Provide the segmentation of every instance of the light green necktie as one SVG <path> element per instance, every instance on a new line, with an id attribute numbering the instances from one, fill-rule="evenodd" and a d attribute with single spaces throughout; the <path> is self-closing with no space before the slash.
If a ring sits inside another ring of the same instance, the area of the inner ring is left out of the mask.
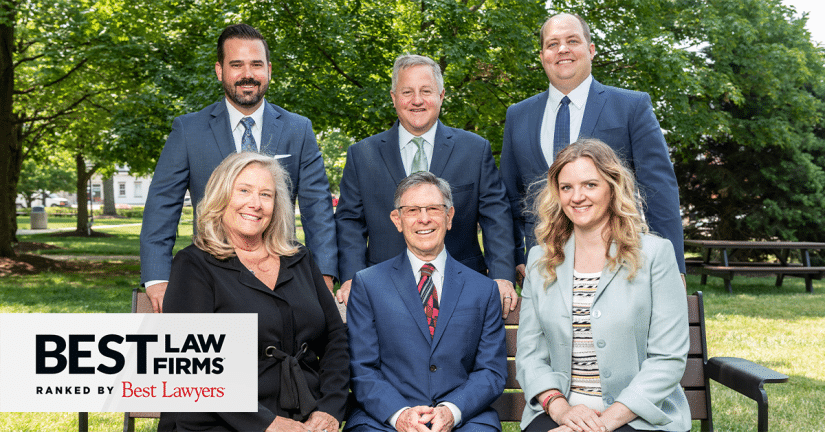
<path id="1" fill-rule="evenodd" d="M 418 149 L 414 156 L 411 167 L 410 174 L 417 172 L 424 171 L 428 171 L 428 162 L 426 154 L 424 150 L 424 139 L 420 137 L 414 137 L 411 141 L 417 145 Z"/>

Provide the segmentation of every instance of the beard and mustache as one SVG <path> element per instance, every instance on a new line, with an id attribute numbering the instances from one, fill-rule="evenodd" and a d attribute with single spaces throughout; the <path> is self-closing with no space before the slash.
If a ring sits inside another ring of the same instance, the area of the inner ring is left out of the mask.
<path id="1" fill-rule="evenodd" d="M 262 82 L 250 77 L 239 79 L 233 85 L 223 80 L 223 88 L 224 86 L 226 96 L 233 102 L 238 105 L 245 108 L 252 108 L 260 102 L 268 88 L 268 82 L 262 84 Z M 253 85 L 258 87 L 258 91 L 237 91 L 238 86 Z"/>

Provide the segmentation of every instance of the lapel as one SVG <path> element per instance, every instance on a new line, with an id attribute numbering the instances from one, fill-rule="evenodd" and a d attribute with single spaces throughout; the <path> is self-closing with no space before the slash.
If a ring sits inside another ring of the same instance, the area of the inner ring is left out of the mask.
<path id="1" fill-rule="evenodd" d="M 444 296 L 439 293 L 439 313 L 437 322 L 432 340 L 432 345 L 431 349 L 435 350 L 442 338 L 452 315 L 455 310 L 461 296 L 465 281 L 460 269 L 456 267 L 456 262 L 448 253 L 445 265 L 443 286 L 449 287 Z"/>
<path id="2" fill-rule="evenodd" d="M 274 157 L 280 152 L 287 151 L 280 146 L 280 140 L 283 130 L 283 121 L 278 118 L 282 115 L 275 110 L 271 104 L 264 100 L 264 107 L 263 120 L 260 148 L 261 153 Z"/>
<path id="3" fill-rule="evenodd" d="M 229 117 L 225 99 L 217 103 L 211 112 L 212 119 L 209 121 L 209 125 L 219 149 L 222 157 L 224 159 L 236 151 L 234 140 L 229 122 Z"/>
<path id="4" fill-rule="evenodd" d="M 617 275 L 619 271 L 623 266 L 618 264 L 614 270 L 610 270 L 608 265 L 606 264 L 604 269 L 602 271 L 601 275 L 594 298 L 593 303 L 595 304 L 598 300 L 607 287 L 613 280 Z M 610 246 L 609 252 L 610 256 L 614 256 L 617 252 L 617 247 L 614 241 Z"/>
<path id="5" fill-rule="evenodd" d="M 565 259 L 563 263 L 557 267 L 556 271 L 557 281 L 559 292 L 563 302 L 563 308 L 560 310 L 568 311 L 572 311 L 572 290 L 573 274 L 575 250 L 575 238 L 573 233 L 566 243 L 564 247 Z M 568 315 L 571 321 L 573 315 Z M 551 288 L 547 290 L 549 292 L 553 289 Z"/>
<path id="6" fill-rule="evenodd" d="M 300 251 L 291 257 L 281 257 L 280 273 L 274 290 L 270 290 L 265 284 L 258 279 L 241 263 L 240 259 L 236 256 L 223 260 L 219 260 L 206 252 L 206 259 L 216 266 L 235 271 L 237 272 L 237 279 L 239 284 L 250 289 L 256 290 L 284 301 L 286 301 L 282 296 L 278 294 L 278 288 L 293 278 L 292 272 L 290 268 L 296 261 L 295 258 L 299 256 L 303 251 Z"/>
<path id="7" fill-rule="evenodd" d="M 439 177 L 443 177 L 442 174 L 444 170 L 455 145 L 453 138 L 453 132 L 448 128 L 439 120 L 438 120 L 433 151 L 433 156 L 429 171 Z"/>
<path id="8" fill-rule="evenodd" d="M 379 141 L 379 152 L 396 185 L 400 183 L 406 176 L 406 172 L 404 168 L 400 153 L 400 149 L 398 139 L 398 121 L 396 121 L 390 130 L 381 133 L 378 137 Z"/>
<path id="9" fill-rule="evenodd" d="M 541 172 L 545 173 L 550 169 L 541 147 L 541 130 L 544 113 L 549 95 L 549 89 L 546 92 L 540 93 L 533 104 L 527 107 L 527 131 L 531 134 L 528 138 L 529 151 L 532 151 L 532 159 L 540 165 Z"/>
<path id="10" fill-rule="evenodd" d="M 427 320 L 421 300 L 417 290 L 416 280 L 405 248 L 403 252 L 397 257 L 393 263 L 393 271 L 390 276 L 391 280 L 401 299 L 408 309 L 412 318 L 427 341 L 432 341 L 429 331 Z M 439 322 L 442 314 L 439 310 Z M 438 323 L 436 326 L 436 335 L 438 332 Z"/>
<path id="11" fill-rule="evenodd" d="M 607 98 L 605 86 L 598 82 L 594 78 L 591 83 L 580 130 L 579 137 L 593 137 L 596 125 Z"/>

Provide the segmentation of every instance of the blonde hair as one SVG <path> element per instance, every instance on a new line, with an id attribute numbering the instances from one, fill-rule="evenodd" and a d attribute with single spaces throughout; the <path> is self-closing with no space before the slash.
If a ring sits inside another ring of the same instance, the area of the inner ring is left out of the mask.
<path id="1" fill-rule="evenodd" d="M 558 179 L 560 172 L 565 165 L 583 157 L 589 158 L 610 186 L 611 198 L 607 211 L 608 221 L 605 241 L 608 246 L 606 256 L 609 267 L 612 271 L 619 265 L 625 265 L 629 271 L 628 280 L 632 280 L 642 263 L 641 244 L 641 234 L 648 232 L 647 223 L 643 220 L 640 210 L 642 204 L 633 174 L 625 167 L 611 148 L 598 139 L 580 139 L 559 152 L 549 170 L 547 176 L 547 182 L 535 201 L 534 211 L 538 220 L 535 230 L 536 241 L 542 248 L 543 254 L 537 263 L 546 277 L 548 287 L 556 278 L 556 267 L 565 261 L 564 246 L 573 233 L 573 223 L 564 213 L 560 200 Z M 610 246 L 614 242 L 616 246 L 616 256 L 610 256 Z"/>
<path id="2" fill-rule="evenodd" d="M 291 256 L 299 250 L 295 234 L 294 213 L 290 192 L 290 179 L 284 170 L 274 158 L 256 152 L 243 152 L 230 155 L 214 170 L 206 186 L 204 198 L 197 204 L 197 233 L 194 239 L 194 245 L 219 259 L 225 259 L 236 255 L 234 246 L 229 240 L 222 220 L 224 213 L 230 202 L 235 182 L 243 170 L 252 165 L 260 166 L 270 172 L 275 186 L 273 214 L 269 224 L 265 229 L 262 235 L 265 247 L 270 254 L 280 256 Z"/>

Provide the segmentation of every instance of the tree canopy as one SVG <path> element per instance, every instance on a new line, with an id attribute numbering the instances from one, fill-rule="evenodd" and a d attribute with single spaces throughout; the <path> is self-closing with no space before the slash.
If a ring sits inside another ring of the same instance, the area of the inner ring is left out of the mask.
<path id="1" fill-rule="evenodd" d="M 27 150 L 36 146 L 71 150 L 80 179 L 96 170 L 126 163 L 135 174 L 151 173 L 175 116 L 201 109 L 223 95 L 214 73 L 216 38 L 226 25 L 243 21 L 260 29 L 269 43 L 274 71 L 267 99 L 313 120 L 332 182 L 339 177 L 345 146 L 388 128 L 396 118 L 389 94 L 392 62 L 401 53 L 429 55 L 443 67 L 447 95 L 440 118 L 448 125 L 468 129 L 490 140 L 495 154 L 500 151 L 506 107 L 547 88 L 548 82 L 538 60 L 538 29 L 548 15 L 559 12 L 579 13 L 589 22 L 597 51 L 592 74 L 602 83 L 648 92 L 672 150 L 690 235 L 699 232 L 721 238 L 768 238 L 824 240 L 825 191 L 825 132 L 822 127 L 825 102 L 824 50 L 812 45 L 802 17 L 777 0 L 598 0 L 559 0 L 546 4 L 545 0 L 289 0 L 277 2 L 194 0 L 159 0 L 136 6 L 119 0 L 57 0 L 47 5 L 30 0 L 15 2 L 0 0 L 0 121 L 3 125 L 0 156 L 10 155 L 8 165 L 0 162 L 0 199 L 10 202 Z M 8 236 L 0 232 L 0 256 L 8 251 Z M 0 231 L 9 230 L 8 222 L 0 221 Z"/>

